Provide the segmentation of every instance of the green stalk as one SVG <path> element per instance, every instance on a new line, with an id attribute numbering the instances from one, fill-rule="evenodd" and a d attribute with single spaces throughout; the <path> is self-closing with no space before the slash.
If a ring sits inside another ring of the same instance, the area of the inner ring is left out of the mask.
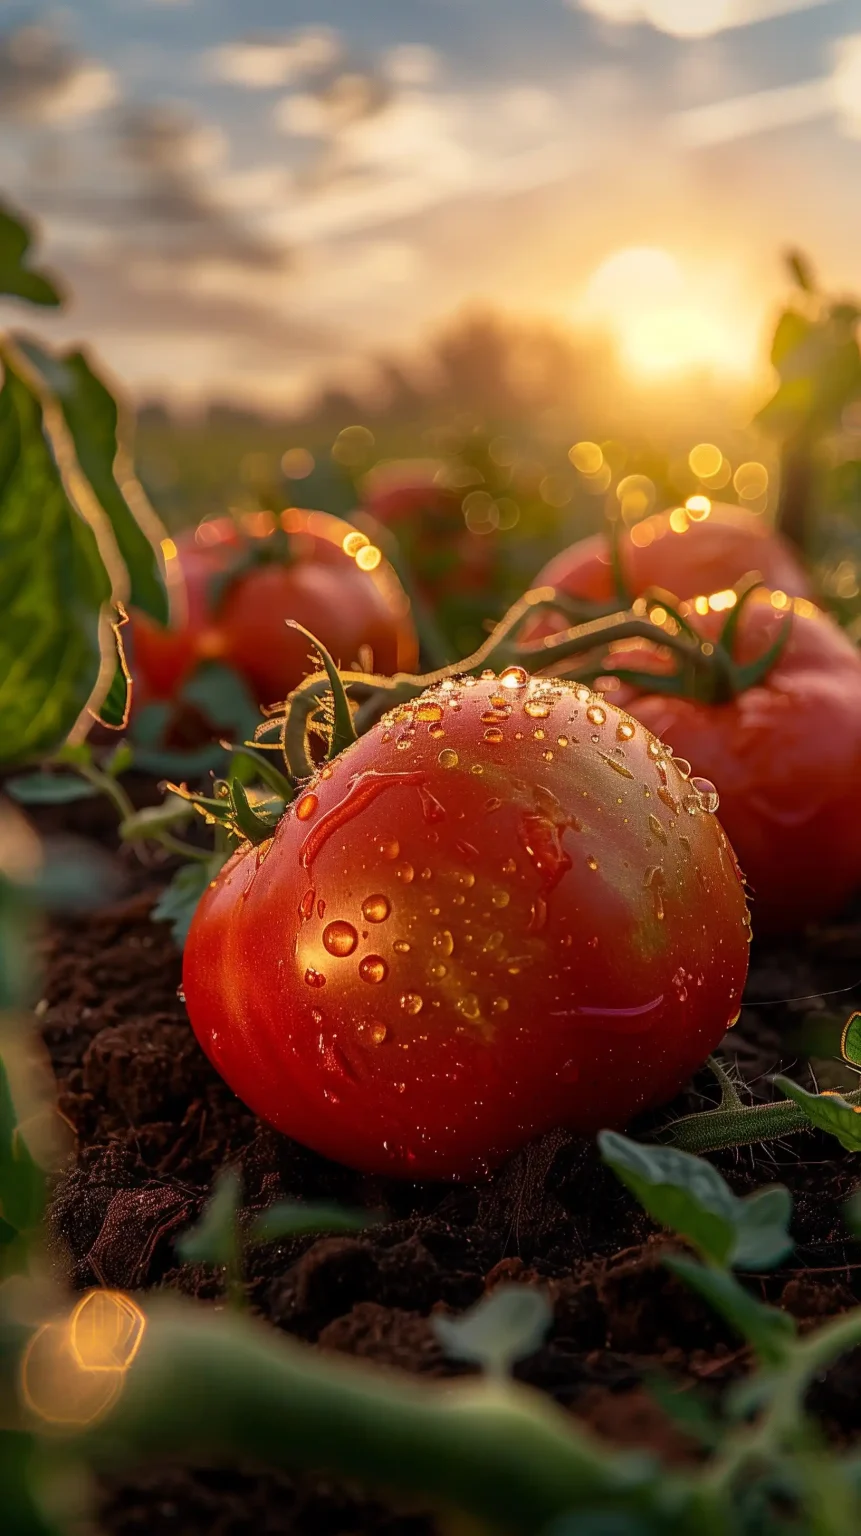
<path id="1" fill-rule="evenodd" d="M 783 1137 L 814 1129 L 799 1107 L 789 1100 L 770 1104 L 737 1107 L 723 1106 L 683 1117 L 660 1130 L 655 1138 L 662 1143 L 692 1153 L 712 1152 Z M 841 1095 L 848 1104 L 861 1106 L 861 1088 Z"/>
<path id="2" fill-rule="evenodd" d="M 254 1321 L 198 1308 L 156 1303 L 152 1308 L 141 1348 L 127 1375 L 118 1405 L 102 1423 L 78 1436 L 72 1447 L 99 1465 L 164 1454 L 247 1459 L 279 1468 L 314 1470 L 406 1496 L 411 1502 L 458 1510 L 502 1532 L 530 1536 L 560 1515 L 583 1506 L 605 1503 L 656 1514 L 680 1511 L 690 1496 L 687 1482 L 656 1471 L 646 1459 L 606 1451 L 565 1414 L 525 1388 L 486 1381 L 440 1385 L 415 1382 L 284 1341 Z"/>

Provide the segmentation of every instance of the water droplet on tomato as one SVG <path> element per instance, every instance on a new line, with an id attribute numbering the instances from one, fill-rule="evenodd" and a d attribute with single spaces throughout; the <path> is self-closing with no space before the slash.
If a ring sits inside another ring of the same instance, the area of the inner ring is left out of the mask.
<path id="1" fill-rule="evenodd" d="M 651 812 L 648 818 L 648 824 L 651 831 L 656 838 L 665 845 L 667 844 L 667 835 L 658 818 Z"/>
<path id="2" fill-rule="evenodd" d="M 378 1022 L 371 1024 L 369 1031 L 369 1037 L 373 1044 L 378 1045 L 383 1044 L 388 1035 L 388 1030 L 385 1024 Z"/>
<path id="3" fill-rule="evenodd" d="M 543 896 L 536 896 L 531 905 L 529 921 L 527 925 L 527 931 L 534 932 L 541 932 L 546 925 L 547 919 L 547 903 Z"/>
<path id="4" fill-rule="evenodd" d="M 400 1094 L 404 1094 L 406 1086 L 404 1082 L 399 1082 L 394 1084 L 396 1091 Z"/>
<path id="5" fill-rule="evenodd" d="M 498 679 L 501 687 L 512 690 L 523 688 L 528 684 L 529 674 L 520 666 L 509 666 L 504 669 Z"/>
<path id="6" fill-rule="evenodd" d="M 372 984 L 382 983 L 388 975 L 388 967 L 386 962 L 380 955 L 368 955 L 362 959 L 359 965 L 359 976 L 365 981 Z"/>
<path id="7" fill-rule="evenodd" d="M 566 748 L 569 744 L 569 736 L 562 734 L 557 739 L 557 744 L 562 748 Z"/>
<path id="8" fill-rule="evenodd" d="M 505 889 L 497 889 L 492 893 L 491 900 L 494 907 L 503 908 L 508 906 L 510 901 L 510 894 Z"/>
<path id="9" fill-rule="evenodd" d="M 472 993 L 466 993 L 457 1002 L 456 1006 L 458 1011 L 466 1018 L 470 1020 L 475 1020 L 479 1018 L 481 1013 L 478 997 Z"/>
<path id="10" fill-rule="evenodd" d="M 492 952 L 498 949 L 504 941 L 504 935 L 501 931 L 497 930 L 490 933 L 487 937 L 482 947 L 485 952 Z"/>
<path id="11" fill-rule="evenodd" d="M 590 870 L 597 871 L 599 867 L 598 861 L 592 855 L 588 855 L 586 861 Z"/>
<path id="12" fill-rule="evenodd" d="M 378 844 L 378 850 L 384 859 L 391 861 L 397 859 L 400 853 L 400 843 L 395 839 L 385 839 Z"/>
<path id="13" fill-rule="evenodd" d="M 418 703 L 416 710 L 416 719 L 419 721 L 433 723 L 438 722 L 442 717 L 443 713 L 442 706 L 438 703 L 432 700 L 425 700 Z"/>
<path id="14" fill-rule="evenodd" d="M 305 971 L 304 980 L 307 985 L 316 989 L 323 987 L 326 983 L 326 976 L 310 965 Z"/>
<path id="15" fill-rule="evenodd" d="M 400 864 L 395 872 L 399 880 L 405 884 L 409 884 L 413 881 L 415 872 L 413 867 L 410 863 L 405 861 Z"/>
<path id="16" fill-rule="evenodd" d="M 675 987 L 680 1002 L 683 1003 L 687 1000 L 688 996 L 686 981 L 686 975 L 684 967 L 680 966 L 677 970 L 672 979 L 673 986 Z"/>
<path id="17" fill-rule="evenodd" d="M 407 992 L 401 995 L 400 1004 L 405 1011 L 411 1015 L 416 1015 L 421 1012 L 423 1005 L 423 999 L 420 994 L 412 992 Z"/>
<path id="18" fill-rule="evenodd" d="M 408 941 L 399 939 L 394 942 L 393 947 L 396 953 L 402 954 L 406 954 L 410 952 L 411 947 Z"/>
<path id="19" fill-rule="evenodd" d="M 438 756 L 438 761 L 441 767 L 448 769 L 456 767 L 459 761 L 458 753 L 452 748 L 446 748 L 441 751 Z"/>
<path id="20" fill-rule="evenodd" d="M 677 815 L 680 810 L 680 805 L 666 785 L 662 784 L 658 788 L 657 793 L 659 798 Z"/>
<path id="21" fill-rule="evenodd" d="M 430 962 L 428 968 L 428 972 L 432 979 L 437 980 L 443 979 L 448 973 L 448 967 L 441 961 Z"/>
<path id="22" fill-rule="evenodd" d="M 305 892 L 299 906 L 299 916 L 301 921 L 308 921 L 313 916 L 315 897 L 315 892 L 312 888 Z"/>
<path id="23" fill-rule="evenodd" d="M 377 923 L 383 922 L 389 917 L 391 910 L 391 903 L 384 894 L 378 893 L 367 897 L 362 904 L 362 915 L 368 922 Z"/>
<path id="24" fill-rule="evenodd" d="M 312 816 L 316 810 L 318 805 L 318 797 L 312 793 L 308 793 L 303 795 L 296 805 L 296 817 L 302 821 L 308 820 Z"/>
<path id="25" fill-rule="evenodd" d="M 587 718 L 591 724 L 600 726 L 606 722 L 607 715 L 605 710 L 601 706 L 596 704 L 589 707 L 586 712 Z"/>
<path id="26" fill-rule="evenodd" d="M 347 921 L 337 920 L 328 924 L 322 935 L 324 946 L 329 953 L 338 957 L 345 957 L 349 955 L 356 949 L 358 942 L 358 935 L 356 929 Z"/>
<path id="27" fill-rule="evenodd" d="M 440 724 L 436 724 L 429 726 L 428 733 L 431 738 L 437 740 L 444 738 L 445 734 L 445 728 Z"/>
<path id="28" fill-rule="evenodd" d="M 470 773 L 477 776 L 481 776 L 485 770 L 481 763 L 474 763 L 470 769 Z"/>
<path id="29" fill-rule="evenodd" d="M 621 741 L 629 741 L 635 736 L 635 727 L 631 724 L 627 722 L 622 722 L 617 726 L 616 737 Z"/>
<path id="30" fill-rule="evenodd" d="M 597 755 L 618 774 L 628 779 L 633 779 L 634 775 L 630 769 L 625 764 L 605 753 L 601 752 Z"/>
<path id="31" fill-rule="evenodd" d="M 550 705 L 541 699 L 530 698 L 526 700 L 523 707 L 525 712 L 530 718 L 537 719 L 546 719 L 551 713 Z"/>
<path id="32" fill-rule="evenodd" d="M 489 727 L 485 730 L 483 739 L 490 744 L 498 745 L 504 741 L 504 734 L 501 728 L 496 727 Z"/>
<path id="33" fill-rule="evenodd" d="M 509 1002 L 506 996 L 498 996 L 492 1000 L 491 1011 L 495 1014 L 500 1014 L 508 1011 L 509 1006 Z"/>
<path id="34" fill-rule="evenodd" d="M 719 794 L 713 783 L 705 778 L 695 777 L 690 780 L 692 788 L 695 789 L 700 798 L 701 808 L 708 813 L 715 813 L 719 807 Z"/>
<path id="35" fill-rule="evenodd" d="M 683 779 L 689 779 L 692 772 L 691 764 L 686 760 L 680 757 L 673 757 L 672 760 L 673 765 Z"/>
<path id="36" fill-rule="evenodd" d="M 432 942 L 434 950 L 445 957 L 449 957 L 453 953 L 454 947 L 454 939 L 452 933 L 446 929 L 437 931 L 434 935 Z"/>

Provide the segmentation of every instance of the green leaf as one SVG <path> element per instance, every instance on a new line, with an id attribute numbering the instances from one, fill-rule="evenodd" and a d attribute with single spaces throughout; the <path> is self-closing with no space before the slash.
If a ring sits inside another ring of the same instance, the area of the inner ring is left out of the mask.
<path id="1" fill-rule="evenodd" d="M 112 729 L 124 729 L 128 723 L 131 700 L 131 680 L 123 658 L 118 658 L 111 684 L 99 707 L 98 716 L 100 722 Z"/>
<path id="2" fill-rule="evenodd" d="M 21 1133 L 5 1063 L 0 1056 L 0 1211 L 4 1224 L 17 1235 L 29 1232 L 39 1224 L 45 1204 L 46 1182 L 44 1173 L 32 1157 Z M 10 1272 L 4 1263 L 4 1249 L 7 1264 L 9 1260 L 9 1246 L 5 1243 L 0 1250 L 0 1275 Z M 21 1257 L 15 1249 L 15 1258 Z"/>
<path id="3" fill-rule="evenodd" d="M 791 1249 L 793 1243 L 787 1229 L 791 1211 L 791 1196 L 782 1186 L 771 1186 L 743 1199 L 736 1197 L 718 1171 L 703 1158 L 670 1147 L 640 1144 L 616 1132 L 602 1131 L 597 1139 L 602 1157 L 656 1222 L 681 1235 L 710 1262 L 742 1268 L 773 1268 Z"/>
<path id="4" fill-rule="evenodd" d="M 128 602 L 164 625 L 170 618 L 167 592 L 157 551 L 136 517 L 118 481 L 116 468 L 126 434 L 121 427 L 119 405 L 84 353 L 73 349 L 64 354 L 53 354 L 31 338 L 16 337 L 17 345 L 59 404 L 80 466 L 111 526 L 118 550 L 129 576 Z M 156 534 L 154 514 L 150 514 L 155 538 Z"/>
<path id="5" fill-rule="evenodd" d="M 200 666 L 182 689 L 181 699 L 196 706 L 218 730 L 230 734 L 231 738 L 243 739 L 252 735 L 260 720 L 260 712 L 244 682 L 231 668 L 215 662 Z"/>
<path id="6" fill-rule="evenodd" d="M 838 1094 L 825 1093 L 819 1094 L 810 1093 L 786 1077 L 777 1076 L 772 1080 L 785 1096 L 796 1103 L 811 1125 L 834 1136 L 847 1151 L 861 1151 L 861 1110 L 848 1103 Z"/>
<path id="7" fill-rule="evenodd" d="M 233 780 L 230 784 L 230 795 L 236 825 L 244 838 L 254 844 L 260 844 L 271 837 L 277 823 L 279 813 L 273 817 L 269 814 L 261 815 L 251 806 L 244 785 L 238 780 Z M 283 807 L 280 798 L 276 804 Z"/>
<path id="8" fill-rule="evenodd" d="M 19 803 L 27 805 L 52 804 L 63 804 L 98 797 L 98 790 L 87 781 L 71 774 L 59 774 L 46 771 L 39 771 L 7 781 L 5 789 Z"/>
<path id="9" fill-rule="evenodd" d="M 844 1061 L 853 1066 L 861 1067 L 861 1012 L 856 1012 L 851 1015 L 843 1031 L 841 1039 L 841 1053 Z"/>
<path id="10" fill-rule="evenodd" d="M 71 504 L 45 432 L 41 404 L 17 369 L 15 358 L 2 350 L 5 377 L 0 396 L 0 763 L 12 765 L 50 754 L 60 747 L 94 692 L 102 667 L 100 616 L 112 592 L 94 533 Z"/>
<path id="11" fill-rule="evenodd" d="M 158 838 L 159 834 L 187 824 L 197 816 L 191 800 L 174 793 L 168 793 L 160 804 L 144 807 L 125 819 L 121 824 L 119 830 L 122 839 L 128 842 Z"/>
<path id="12" fill-rule="evenodd" d="M 501 1285 L 460 1317 L 433 1316 L 431 1320 L 436 1334 L 448 1356 L 479 1363 L 489 1375 L 502 1376 L 509 1374 L 515 1362 L 532 1354 L 539 1348 L 552 1322 L 552 1310 L 545 1294 L 534 1287 L 523 1285 Z"/>
<path id="13" fill-rule="evenodd" d="M 32 241 L 31 225 L 26 220 L 15 214 L 7 204 L 0 203 L 0 294 L 24 299 L 35 304 L 54 307 L 62 303 L 62 296 L 49 276 L 30 269 L 28 256 Z"/>
<path id="14" fill-rule="evenodd" d="M 239 1248 L 238 1215 L 241 1202 L 241 1183 L 237 1170 L 226 1167 L 217 1177 L 212 1194 L 206 1205 L 198 1222 L 177 1240 L 176 1249 L 185 1262 L 232 1267 L 237 1264 Z"/>
<path id="15" fill-rule="evenodd" d="M 812 264 L 809 258 L 802 252 L 796 249 L 790 249 L 785 254 L 786 264 L 790 275 L 797 285 L 805 292 L 811 294 L 816 291 L 816 282 Z"/>
<path id="16" fill-rule="evenodd" d="M 812 328 L 811 322 L 796 311 L 787 310 L 779 318 L 773 338 L 770 356 L 772 364 L 779 369 L 786 359 L 807 340 Z"/>
<path id="17" fill-rule="evenodd" d="M 677 1256 L 668 1256 L 663 1261 L 665 1267 L 696 1291 L 744 1338 L 751 1344 L 760 1360 L 767 1365 L 779 1365 L 784 1361 L 796 1337 L 795 1323 L 790 1315 L 767 1306 L 756 1299 L 728 1272 L 699 1264 L 695 1261 Z"/>
<path id="18" fill-rule="evenodd" d="M 307 1235 L 362 1231 L 379 1224 L 380 1218 L 377 1214 L 358 1210 L 349 1210 L 333 1204 L 303 1204 L 288 1200 L 277 1203 L 256 1217 L 250 1227 L 249 1240 L 257 1244 Z"/>
<path id="19" fill-rule="evenodd" d="M 169 923 L 174 940 L 180 950 L 184 947 L 192 918 L 202 895 L 217 875 L 229 856 L 226 852 L 215 852 L 206 862 L 198 861 L 182 866 L 175 874 L 153 909 L 154 919 Z"/>

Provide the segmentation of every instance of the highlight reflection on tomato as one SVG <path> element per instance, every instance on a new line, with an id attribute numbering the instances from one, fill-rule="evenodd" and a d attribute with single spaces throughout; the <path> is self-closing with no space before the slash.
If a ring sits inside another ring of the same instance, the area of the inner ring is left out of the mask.
<path id="1" fill-rule="evenodd" d="M 714 791 L 671 758 L 649 731 L 589 690 L 509 669 L 499 677 L 448 679 L 390 715 L 308 782 L 266 843 L 237 852 L 199 903 L 186 947 L 183 982 L 191 1024 L 209 1057 L 242 1099 L 282 1131 L 324 1154 L 361 1169 L 418 1177 L 479 1177 L 529 1139 L 560 1123 L 584 1135 L 670 1097 L 715 1046 L 738 1012 L 747 966 L 749 928 L 745 897 L 731 850 L 714 813 Z"/>
<path id="2" fill-rule="evenodd" d="M 325 513 L 288 509 L 277 520 L 269 513 L 249 514 L 238 527 L 232 518 L 213 519 L 177 537 L 169 563 L 180 612 L 171 627 L 163 630 L 143 614 L 132 612 L 132 656 L 139 701 L 174 698 L 200 661 L 218 660 L 237 670 L 263 705 L 283 699 L 307 672 L 308 643 L 284 622 L 289 618 L 313 629 L 333 656 L 346 668 L 364 652 L 373 669 L 385 674 L 414 668 L 418 652 L 407 600 L 394 571 L 364 535 L 342 520 Z M 213 597 L 213 584 L 250 552 L 263 558 L 237 569 L 236 579 L 226 584 L 219 602 Z M 274 555 L 272 535 L 287 536 L 284 558 Z"/>

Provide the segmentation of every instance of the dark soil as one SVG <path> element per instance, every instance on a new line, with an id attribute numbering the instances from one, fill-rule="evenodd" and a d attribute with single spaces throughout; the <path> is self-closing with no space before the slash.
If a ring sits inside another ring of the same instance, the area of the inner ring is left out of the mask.
<path id="1" fill-rule="evenodd" d="M 248 1265 L 249 1301 L 273 1326 L 316 1345 L 433 1377 L 459 1370 L 444 1359 L 428 1319 L 435 1309 L 465 1309 L 502 1279 L 544 1285 L 554 1302 L 555 1324 L 548 1342 L 517 1373 L 621 1446 L 649 1446 L 672 1464 L 698 1456 L 698 1449 L 659 1407 L 648 1386 L 659 1372 L 681 1389 L 719 1387 L 748 1369 L 748 1353 L 707 1308 L 660 1266 L 666 1244 L 587 1143 L 560 1132 L 528 1148 L 484 1186 L 409 1185 L 361 1176 L 324 1160 L 271 1131 L 238 1102 L 197 1049 L 179 996 L 180 962 L 166 929 L 148 917 L 164 874 L 128 863 L 123 873 L 125 895 L 92 914 L 56 923 L 48 937 L 40 1017 L 59 1085 L 61 1109 L 77 1133 L 77 1154 L 56 1188 L 51 1217 L 59 1261 L 74 1287 L 173 1288 L 208 1300 L 219 1297 L 220 1277 L 177 1261 L 176 1238 L 197 1216 L 219 1169 L 230 1162 L 241 1169 L 248 1213 L 281 1198 L 333 1200 L 387 1213 L 387 1222 L 358 1237 L 309 1238 L 253 1249 Z M 424 1536 L 438 1529 L 430 1515 L 394 1509 L 353 1489 L 254 1471 L 153 1466 L 103 1484 L 101 1518 L 105 1532 L 162 1536 L 339 1536 L 348 1533 Z M 779 1064 L 806 1082 L 834 1073 L 839 1024 L 861 1000 L 861 922 L 856 914 L 782 950 L 754 950 L 746 1009 L 723 1049 L 755 1097 L 770 1097 L 768 1076 Z M 794 1191 L 796 1250 L 784 1268 L 750 1284 L 808 1326 L 861 1300 L 861 1246 L 847 1239 L 840 1210 L 855 1182 L 851 1159 L 813 1132 L 774 1147 L 723 1154 L 719 1164 L 739 1193 L 779 1179 Z M 815 1406 L 830 1433 L 843 1439 L 861 1429 L 861 1361 L 850 1356 L 817 1387 Z M 702 1108 L 715 1096 L 712 1080 L 705 1071 L 674 1108 Z"/>

